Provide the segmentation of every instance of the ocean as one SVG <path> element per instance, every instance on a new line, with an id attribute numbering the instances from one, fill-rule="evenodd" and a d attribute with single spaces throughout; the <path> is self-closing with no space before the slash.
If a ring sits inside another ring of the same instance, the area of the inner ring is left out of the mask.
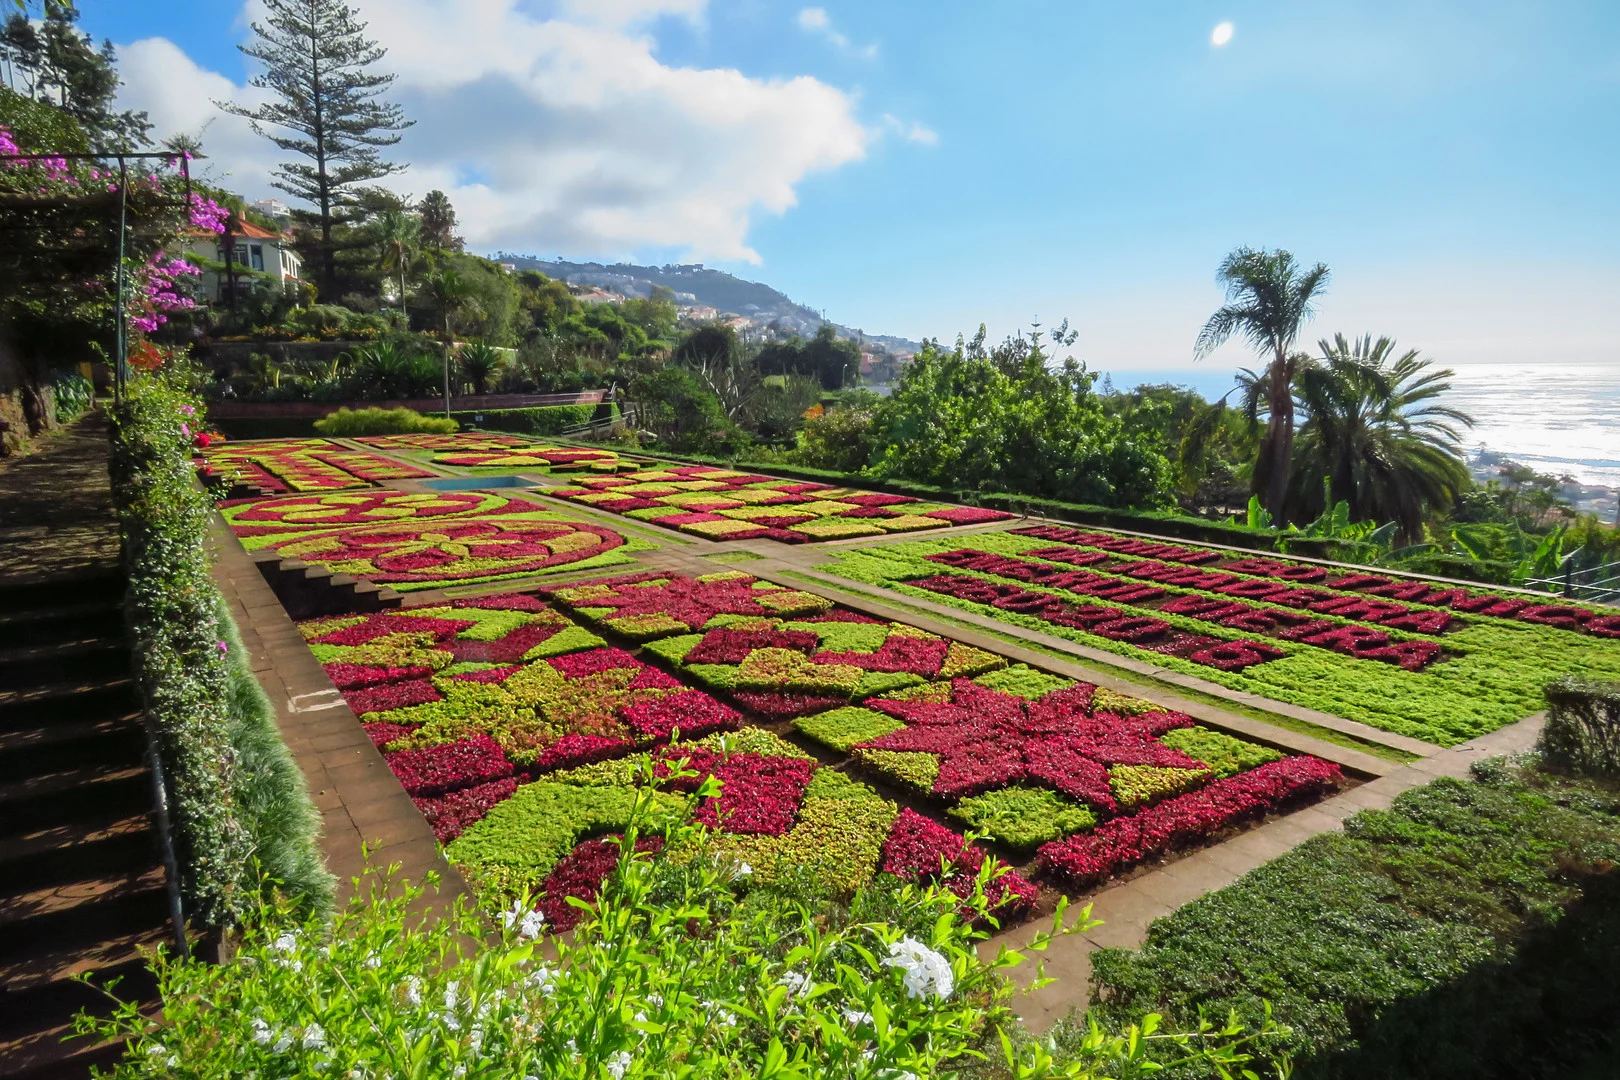
<path id="1" fill-rule="evenodd" d="M 1453 390 L 1442 400 L 1475 418 L 1475 426 L 1464 434 L 1464 445 L 1471 457 L 1480 449 L 1502 454 L 1543 473 L 1571 476 L 1579 484 L 1620 490 L 1620 363 L 1612 364 L 1492 364 L 1454 365 Z M 1107 372 L 1115 389 L 1126 390 L 1142 383 L 1168 382 L 1188 386 L 1214 400 L 1233 386 L 1231 371 L 1206 366 L 1192 369 L 1122 370 Z"/>

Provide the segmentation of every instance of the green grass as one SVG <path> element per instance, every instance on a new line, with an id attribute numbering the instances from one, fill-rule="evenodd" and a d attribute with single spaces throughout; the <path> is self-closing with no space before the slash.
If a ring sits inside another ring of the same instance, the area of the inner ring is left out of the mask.
<path id="1" fill-rule="evenodd" d="M 1175 683 L 1157 679 L 1105 664 L 1111 676 L 1138 686 L 1170 692 L 1191 702 L 1217 708 L 1286 730 L 1374 756 L 1395 763 L 1406 764 L 1420 759 L 1418 755 L 1286 715 L 1275 713 Z M 960 618 L 935 612 L 907 602 L 900 596 L 886 596 L 880 601 L 886 606 L 963 628 L 1048 657 L 1072 663 L 1095 664 L 1100 663 L 1089 658 L 1082 658 L 1012 634 L 987 628 Z M 797 571 L 782 571 L 780 576 L 827 588 L 833 584 Z"/>
<path id="2" fill-rule="evenodd" d="M 325 867 L 320 848 L 321 818 L 309 794 L 302 772 L 280 736 L 274 708 L 254 674 L 237 629 L 222 599 L 219 606 L 220 624 L 226 635 L 229 686 L 228 711 L 231 744 L 237 755 L 240 790 L 236 794 L 236 808 L 252 840 L 260 873 L 309 914 L 332 910 L 335 880 Z"/>
<path id="3" fill-rule="evenodd" d="M 1480 782 L 1443 779 L 1401 795 L 1389 811 L 1366 811 L 1348 820 L 1344 832 L 1319 836 L 1228 886 L 1154 922 L 1140 950 L 1103 949 L 1091 956 L 1096 989 L 1090 1016 L 1111 1027 L 1160 1011 L 1170 1025 L 1195 1020 L 1198 1012 L 1257 1020 L 1268 1001 L 1278 1020 L 1294 1029 L 1290 1040 L 1302 1078 L 1613 1076 L 1620 1049 L 1620 981 L 1613 978 L 1620 954 L 1620 794 L 1611 786 L 1509 767 L 1497 761 L 1480 770 Z M 1082 1024 L 1062 1026 L 1060 1041 L 1083 1036 Z"/>
<path id="4" fill-rule="evenodd" d="M 740 550 L 736 551 L 725 551 L 699 556 L 717 563 L 739 563 L 760 560 L 764 556 L 748 551 Z"/>

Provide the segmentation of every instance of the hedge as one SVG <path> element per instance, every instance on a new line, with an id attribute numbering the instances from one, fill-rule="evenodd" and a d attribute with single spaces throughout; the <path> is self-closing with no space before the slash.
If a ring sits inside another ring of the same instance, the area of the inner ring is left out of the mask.
<path id="1" fill-rule="evenodd" d="M 129 581 L 128 613 L 135 642 L 135 668 L 148 716 L 156 732 L 186 906 L 194 923 L 215 928 L 231 925 L 248 909 L 261 872 L 279 883 L 298 906 L 318 910 L 331 902 L 331 881 L 319 867 L 317 813 L 276 732 L 270 705 L 244 683 L 253 679 L 211 575 L 207 553 L 207 525 L 213 506 L 197 482 L 191 460 L 193 425 L 201 415 L 201 402 L 184 388 L 183 373 L 165 371 L 132 381 L 124 400 L 112 409 L 111 475 Z"/>
<path id="2" fill-rule="evenodd" d="M 1388 811 L 1366 811 L 1346 821 L 1345 832 L 1324 835 L 1152 924 L 1141 950 L 1104 949 L 1092 954 L 1095 988 L 1090 1019 L 1118 1026 L 1142 1010 L 1164 1011 L 1171 1025 L 1199 1015 L 1261 1018 L 1268 1002 L 1277 1020 L 1291 1027 L 1299 1077 L 1549 1077 L 1614 1075 L 1620 989 L 1611 972 L 1620 961 L 1620 880 L 1611 867 L 1620 854 L 1620 797 L 1611 789 L 1494 762 L 1476 767 L 1477 782 L 1443 779 L 1401 795 Z M 1084 1026 L 1070 1023 L 1066 1037 L 1079 1038 Z"/>
<path id="3" fill-rule="evenodd" d="M 1567 675 L 1547 686 L 1548 717 L 1538 744 L 1538 751 L 1549 764 L 1562 769 L 1608 777 L 1620 777 L 1620 682 L 1604 682 Z"/>

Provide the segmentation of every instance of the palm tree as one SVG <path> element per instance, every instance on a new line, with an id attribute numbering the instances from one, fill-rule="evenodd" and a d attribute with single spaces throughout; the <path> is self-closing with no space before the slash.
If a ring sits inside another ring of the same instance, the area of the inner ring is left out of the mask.
<path id="1" fill-rule="evenodd" d="M 1279 523 L 1283 520 L 1294 431 L 1294 416 L 1291 389 L 1300 357 L 1291 351 L 1303 323 L 1314 314 L 1313 301 L 1325 291 L 1331 272 L 1322 262 L 1303 272 L 1290 252 L 1238 248 L 1228 255 L 1217 271 L 1217 281 L 1226 287 L 1227 301 L 1204 325 L 1195 342 L 1195 357 L 1201 359 L 1238 333 L 1268 362 L 1266 378 L 1268 424 L 1253 471 L 1253 488 Z"/>
<path id="2" fill-rule="evenodd" d="M 1307 415 L 1296 444 L 1290 505 L 1298 515 L 1311 516 L 1322 497 L 1322 478 L 1326 478 L 1334 500 L 1348 501 L 1351 521 L 1397 521 L 1401 537 L 1412 543 L 1420 539 L 1424 514 L 1432 506 L 1449 504 L 1469 477 L 1460 450 L 1461 428 L 1472 427 L 1473 417 L 1437 401 L 1451 386 L 1452 369 L 1436 369 L 1414 349 L 1395 356 L 1395 341 L 1366 335 L 1351 343 L 1341 334 L 1319 343 L 1321 358 L 1298 369 L 1293 388 L 1299 406 Z"/>
<path id="3" fill-rule="evenodd" d="M 381 252 L 380 267 L 384 273 L 398 273 L 399 299 L 402 313 L 406 310 L 406 285 L 405 276 L 420 245 L 421 237 L 420 220 L 416 216 L 400 210 L 386 210 L 376 217 L 375 234 Z"/>
<path id="4" fill-rule="evenodd" d="M 430 276 L 425 282 L 426 291 L 434 307 L 438 309 L 442 322 L 444 404 L 446 417 L 450 416 L 450 371 L 454 341 L 454 325 L 459 316 L 478 307 L 471 284 L 453 268 L 447 268 Z"/>
<path id="5" fill-rule="evenodd" d="M 480 395 L 485 393 L 492 377 L 498 375 L 504 363 L 504 356 L 500 350 L 481 340 L 467 343 L 459 350 L 458 359 L 462 376 L 471 383 L 474 393 Z"/>

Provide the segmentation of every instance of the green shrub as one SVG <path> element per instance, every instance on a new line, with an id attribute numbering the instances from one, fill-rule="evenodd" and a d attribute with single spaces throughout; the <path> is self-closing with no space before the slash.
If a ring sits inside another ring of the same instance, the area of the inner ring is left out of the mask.
<path id="1" fill-rule="evenodd" d="M 56 421 L 60 424 L 70 423 L 87 412 L 93 403 L 94 389 L 91 381 L 78 372 L 56 372 L 52 385 L 54 396 Z"/>
<path id="2" fill-rule="evenodd" d="M 951 815 L 1015 848 L 1028 849 L 1095 826 L 1098 818 L 1089 808 L 1072 801 L 1047 788 L 1012 785 L 1002 789 L 963 799 L 950 810 Z"/>
<path id="3" fill-rule="evenodd" d="M 1170 731 L 1159 739 L 1162 744 L 1176 749 L 1201 762 L 1217 777 L 1228 777 L 1283 757 L 1280 751 L 1199 726 Z"/>
<path id="4" fill-rule="evenodd" d="M 890 1080 L 947 1075 L 990 1056 L 1000 1075 L 1023 1079 L 1138 1075 L 1150 1040 L 1212 1070 L 1263 1066 L 1251 1057 L 1274 1041 L 1275 1031 L 1204 1028 L 1192 1036 L 1156 1033 L 1156 1016 L 1116 1038 L 1096 1033 L 1062 1066 L 1018 1029 L 1003 973 L 1025 958 L 1004 948 L 983 960 L 976 949 L 995 860 L 987 860 L 966 902 L 951 893 L 883 883 L 857 898 L 850 910 L 894 919 L 833 919 L 790 894 L 748 889 L 747 872 L 733 860 L 654 861 L 635 848 L 651 802 L 645 798 L 632 814 L 616 868 L 572 938 L 549 941 L 544 960 L 537 945 L 544 924 L 522 898 L 504 915 L 498 936 L 460 901 L 443 920 L 421 918 L 423 890 L 368 873 L 336 921 L 295 921 L 286 909 L 264 906 L 246 930 L 233 962 L 217 965 L 158 958 L 163 1018 L 150 1021 L 131 1006 L 109 1021 L 79 1020 L 80 1031 L 131 1040 L 118 1077 L 363 1076 L 634 1080 L 680 1076 L 704 1080 Z M 703 833 L 684 825 L 668 836 L 671 847 L 702 841 Z M 685 814 L 720 789 L 712 779 L 684 803 Z M 1025 951 L 1041 952 L 1051 939 L 1043 932 Z"/>
<path id="5" fill-rule="evenodd" d="M 1095 989 L 1092 1019 L 1121 1025 L 1142 1010 L 1163 1011 L 1173 1023 L 1206 1012 L 1255 1020 L 1271 1013 L 1292 1029 L 1291 1048 L 1302 1058 L 1301 1077 L 1576 1075 L 1530 1068 L 1583 1041 L 1614 1039 L 1620 987 L 1611 974 L 1620 957 L 1620 917 L 1613 863 L 1620 855 L 1620 796 L 1596 785 L 1496 764 L 1480 783 L 1443 779 L 1401 795 L 1389 811 L 1366 811 L 1348 820 L 1343 833 L 1321 835 L 1224 888 L 1154 922 L 1140 951 L 1105 949 L 1092 954 Z"/>
<path id="6" fill-rule="evenodd" d="M 1620 683 L 1595 681 L 1567 675 L 1551 684 L 1545 690 L 1548 706 L 1547 719 L 1537 747 L 1542 758 L 1552 767 L 1600 776 L 1620 777 Z"/>
<path id="7" fill-rule="evenodd" d="M 260 883 L 255 864 L 289 891 L 293 905 L 318 910 L 330 898 L 330 879 L 318 870 L 317 818 L 298 774 L 270 742 L 277 740 L 267 702 L 255 699 L 241 680 L 252 678 L 233 636 L 211 575 L 207 550 L 211 503 L 195 479 L 191 458 L 192 425 L 201 423 L 200 401 L 187 389 L 188 370 L 167 366 L 157 373 L 132 379 L 124 400 L 111 411 L 113 441 L 110 468 L 129 581 L 129 616 L 135 641 L 135 669 L 148 715 L 156 731 L 187 912 L 198 925 L 220 927 L 234 923 L 249 906 L 248 893 Z"/>
<path id="8" fill-rule="evenodd" d="M 455 420 L 438 417 L 429 417 L 403 407 L 387 409 L 374 407 L 352 410 L 345 407 L 312 424 L 314 429 L 319 435 L 343 437 L 422 433 L 433 434 L 450 434 L 460 429 Z"/>

